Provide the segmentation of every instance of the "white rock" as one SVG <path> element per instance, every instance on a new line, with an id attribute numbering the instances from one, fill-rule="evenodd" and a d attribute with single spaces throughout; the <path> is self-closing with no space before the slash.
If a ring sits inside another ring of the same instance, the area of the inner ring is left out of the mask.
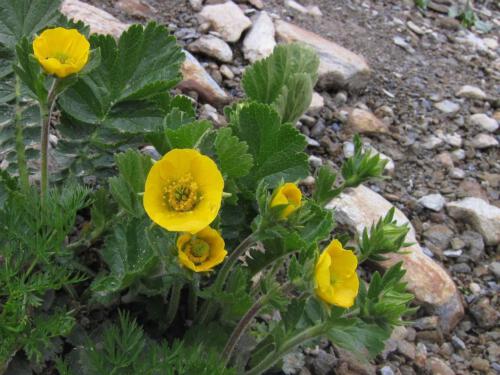
<path id="1" fill-rule="evenodd" d="M 465 44 L 469 46 L 474 50 L 479 50 L 484 51 L 488 49 L 488 47 L 484 41 L 479 37 L 473 33 L 468 31 L 465 37 L 460 37 L 456 39 L 459 42 Z"/>
<path id="2" fill-rule="evenodd" d="M 318 35 L 287 22 L 278 19 L 275 24 L 277 36 L 282 41 L 287 43 L 294 42 L 302 42 L 311 46 L 317 51 L 320 58 L 319 75 L 319 79 L 318 84 L 323 88 L 338 88 L 347 87 L 355 90 L 365 87 L 368 81 L 370 74 L 370 70 L 364 58 L 329 40 L 325 39 Z"/>
<path id="3" fill-rule="evenodd" d="M 430 194 L 420 198 L 418 201 L 420 204 L 426 208 L 430 209 L 437 212 L 441 210 L 444 206 L 446 202 L 444 197 L 440 194 Z"/>
<path id="4" fill-rule="evenodd" d="M 495 137 L 492 136 L 488 134 L 482 133 L 481 133 L 477 135 L 472 139 L 472 145 L 474 148 L 481 149 L 498 146 L 498 142 Z"/>
<path id="5" fill-rule="evenodd" d="M 322 13 L 319 7 L 315 5 L 311 5 L 307 6 L 307 11 L 309 15 L 316 17 L 321 17 L 322 15 Z"/>
<path id="6" fill-rule="evenodd" d="M 293 0 L 286 0 L 284 5 L 299 12 L 305 14 L 309 13 L 308 12 L 307 8 L 299 3 Z"/>
<path id="7" fill-rule="evenodd" d="M 419 35 L 421 35 L 425 34 L 425 31 L 420 27 L 413 22 L 412 21 L 408 21 L 407 24 L 407 26 L 410 30 Z"/>
<path id="8" fill-rule="evenodd" d="M 456 96 L 461 97 L 472 99 L 481 100 L 485 100 L 487 97 L 486 93 L 478 87 L 469 85 L 465 85 L 460 88 L 456 94 Z"/>
<path id="9" fill-rule="evenodd" d="M 473 114 L 470 118 L 470 120 L 471 124 L 477 126 L 486 131 L 491 132 L 495 132 L 498 128 L 498 123 L 495 119 L 490 117 L 483 113 L 479 113 L 477 114 Z"/>
<path id="10" fill-rule="evenodd" d="M 272 53 L 276 45 L 274 23 L 266 11 L 262 11 L 244 40 L 243 45 L 243 51 L 245 58 L 252 63 L 268 56 Z"/>
<path id="11" fill-rule="evenodd" d="M 208 22 L 215 31 L 219 33 L 224 40 L 228 42 L 235 42 L 239 40 L 242 32 L 251 26 L 252 24 L 249 18 L 245 16 L 244 12 L 232 0 L 221 4 L 209 5 L 204 6 L 202 10 L 198 15 L 201 23 Z"/>
<path id="12" fill-rule="evenodd" d="M 458 149 L 451 152 L 453 158 L 457 160 L 464 160 L 465 158 L 465 150 L 461 149 Z"/>
<path id="13" fill-rule="evenodd" d="M 461 179 L 465 178 L 465 172 L 463 169 L 455 167 L 450 170 L 449 175 L 452 178 L 457 179 Z"/>
<path id="14" fill-rule="evenodd" d="M 233 59 L 233 53 L 231 47 L 224 41 L 212 35 L 204 35 L 188 46 L 189 51 L 194 52 L 199 52 L 204 54 L 215 58 L 223 62 L 231 62 Z"/>
<path id="15" fill-rule="evenodd" d="M 321 110 L 324 106 L 324 100 L 323 96 L 322 96 L 316 92 L 313 92 L 311 103 L 309 107 L 309 111 L 316 111 Z"/>
<path id="16" fill-rule="evenodd" d="M 443 144 L 443 140 L 441 138 L 434 135 L 430 135 L 427 139 L 422 145 L 423 148 L 426 149 L 434 149 L 434 148 Z"/>
<path id="17" fill-rule="evenodd" d="M 323 164 L 323 160 L 319 157 L 312 155 L 310 155 L 308 159 L 308 160 L 311 165 L 312 166 L 316 168 L 321 167 Z"/>
<path id="18" fill-rule="evenodd" d="M 189 2 L 194 11 L 200 11 L 202 9 L 203 5 L 203 0 L 189 0 Z"/>
<path id="19" fill-rule="evenodd" d="M 455 147 L 460 147 L 462 144 L 462 139 L 461 135 L 455 132 L 456 133 L 448 134 L 444 134 L 442 137 L 443 140 L 448 144 Z"/>
<path id="20" fill-rule="evenodd" d="M 500 242 L 500 208 L 489 204 L 481 198 L 470 197 L 459 201 L 448 203 L 446 206 L 450 216 L 456 219 L 462 220 L 468 223 L 483 236 L 486 244 L 495 246 Z"/>
<path id="21" fill-rule="evenodd" d="M 448 114 L 454 113 L 460 110 L 460 105 L 452 101 L 448 100 L 444 100 L 434 104 L 435 107 L 442 112 Z"/>
<path id="22" fill-rule="evenodd" d="M 227 65 L 223 64 L 220 68 L 220 71 L 222 75 L 229 79 L 233 79 L 234 78 L 234 74 L 233 72 Z"/>
<path id="23" fill-rule="evenodd" d="M 498 47 L 498 42 L 496 38 L 491 38 L 487 37 L 489 38 L 483 38 L 483 41 L 486 46 L 490 49 L 492 50 L 496 50 Z"/>
<path id="24" fill-rule="evenodd" d="M 308 146 L 313 147 L 320 147 L 320 143 L 317 141 L 313 139 L 308 136 L 305 136 L 306 140 Z"/>
<path id="25" fill-rule="evenodd" d="M 396 209 L 394 218 L 399 224 L 408 223 L 410 230 L 405 240 L 413 245 L 404 249 L 404 254 L 387 254 L 388 260 L 380 263 L 382 267 L 387 268 L 402 260 L 406 272 L 404 279 L 407 283 L 408 290 L 415 294 L 417 300 L 435 308 L 440 317 L 440 323 L 442 328 L 447 331 L 451 330 L 459 321 L 463 315 L 463 308 L 459 294 L 453 281 L 444 269 L 425 254 L 416 239 L 415 231 L 408 219 L 400 210 Z M 354 189 L 350 189 L 328 204 L 327 208 L 334 209 L 337 221 L 353 230 L 357 235 L 361 235 L 364 229 L 375 223 L 389 211 L 393 206 L 381 196 L 362 185 Z"/>

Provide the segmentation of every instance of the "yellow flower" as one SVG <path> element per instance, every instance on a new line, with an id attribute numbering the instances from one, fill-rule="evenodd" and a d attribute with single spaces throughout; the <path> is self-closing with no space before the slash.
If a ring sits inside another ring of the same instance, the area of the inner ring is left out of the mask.
<path id="1" fill-rule="evenodd" d="M 326 248 L 320 256 L 315 269 L 316 288 L 315 291 L 318 297 L 329 304 L 347 308 L 352 306 L 358 293 L 359 285 L 359 280 L 356 271 L 358 263 L 356 255 L 351 251 L 343 249 L 342 244 L 337 240 L 333 240 Z"/>
<path id="2" fill-rule="evenodd" d="M 215 266 L 223 262 L 227 254 L 225 247 L 225 243 L 219 232 L 209 227 L 207 227 L 194 235 L 187 233 L 185 233 L 180 236 L 177 241 L 178 254 L 180 263 L 186 267 L 196 272 L 204 272 L 209 271 Z"/>
<path id="3" fill-rule="evenodd" d="M 298 209 L 301 205 L 302 194 L 300 189 L 293 183 L 286 183 L 279 187 L 276 191 L 270 205 L 271 207 L 280 206 L 285 206 L 281 212 L 281 218 L 286 218 L 293 212 Z"/>
<path id="4" fill-rule="evenodd" d="M 160 160 L 153 165 L 146 179 L 144 197 L 144 208 L 151 219 L 160 226 L 170 231 L 196 233 L 209 225 L 216 217 L 220 208 L 224 184 L 223 178 L 214 161 L 192 149 L 174 149 L 169 152 Z"/>
<path id="5" fill-rule="evenodd" d="M 71 74 L 79 72 L 86 64 L 88 60 L 90 45 L 86 38 L 75 29 L 67 29 L 59 27 L 52 29 L 47 29 L 34 39 L 33 44 L 34 55 L 47 73 L 53 74 L 60 78 L 63 78 Z"/>

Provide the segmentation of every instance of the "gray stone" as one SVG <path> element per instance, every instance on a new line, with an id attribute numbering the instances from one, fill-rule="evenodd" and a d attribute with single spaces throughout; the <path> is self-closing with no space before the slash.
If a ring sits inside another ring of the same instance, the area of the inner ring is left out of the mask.
<path id="1" fill-rule="evenodd" d="M 447 114 L 451 114 L 456 112 L 460 110 L 460 105 L 452 101 L 448 100 L 444 100 L 434 104 L 435 107 L 442 112 Z"/>
<path id="2" fill-rule="evenodd" d="M 493 274 L 494 274 L 497 279 L 500 279 L 500 262 L 496 261 L 493 261 L 489 266 L 489 268 Z"/>
<path id="3" fill-rule="evenodd" d="M 275 30 L 273 21 L 266 11 L 262 11 L 256 20 L 251 29 L 246 36 L 243 43 L 243 51 L 245 58 L 252 63 L 268 56 L 272 53 L 276 45 L 275 36 Z"/>
<path id="4" fill-rule="evenodd" d="M 251 26 L 252 24 L 250 20 L 244 13 L 238 5 L 231 1 L 226 2 L 221 4 L 209 5 L 204 6 L 202 10 L 198 15 L 200 22 L 202 23 L 206 22 L 210 24 L 212 29 L 218 33 L 226 42 L 235 42 L 239 40 L 242 32 Z"/>
<path id="5" fill-rule="evenodd" d="M 466 348 L 466 346 L 462 339 L 455 335 L 453 335 L 451 341 L 454 347 L 458 349 L 465 350 Z"/>
<path id="6" fill-rule="evenodd" d="M 498 123 L 495 119 L 490 117 L 483 113 L 479 113 L 477 114 L 473 114 L 470 118 L 470 120 L 471 124 L 480 127 L 482 130 L 490 132 L 494 132 L 499 128 Z"/>
<path id="7" fill-rule="evenodd" d="M 454 179 L 461 179 L 465 178 L 465 174 L 466 175 L 464 170 L 460 168 L 452 168 L 449 173 L 449 176 Z"/>
<path id="8" fill-rule="evenodd" d="M 323 164 L 323 160 L 320 158 L 316 156 L 312 155 L 310 155 L 308 159 L 309 163 L 312 167 L 318 168 L 322 166 Z"/>
<path id="9" fill-rule="evenodd" d="M 445 198 L 440 194 L 439 193 L 437 194 L 432 194 L 424 196 L 418 200 L 419 203 L 426 208 L 430 209 L 437 212 L 441 210 L 444 206 L 446 202 Z"/>
<path id="10" fill-rule="evenodd" d="M 442 224 L 433 225 L 424 232 L 424 236 L 426 243 L 430 248 L 430 245 L 426 242 L 429 242 L 436 247 L 441 251 L 447 248 L 450 242 L 450 241 L 454 234 L 447 226 Z"/>
<path id="11" fill-rule="evenodd" d="M 443 255 L 450 258 L 456 258 L 460 257 L 463 253 L 463 250 L 445 250 L 447 251 L 443 251 Z"/>
<path id="12" fill-rule="evenodd" d="M 455 372 L 442 360 L 436 357 L 432 357 L 428 362 L 428 367 L 431 374 L 436 375 L 455 375 Z"/>
<path id="13" fill-rule="evenodd" d="M 357 133 L 368 134 L 372 134 L 381 133 L 385 134 L 389 132 L 388 127 L 384 122 L 379 119 L 370 111 L 357 108 L 351 110 L 348 116 L 348 123 L 349 131 Z"/>
<path id="14" fill-rule="evenodd" d="M 394 371 L 389 366 L 385 366 L 380 369 L 380 375 L 394 375 Z"/>
<path id="15" fill-rule="evenodd" d="M 189 2 L 194 11 L 200 11 L 202 9 L 203 5 L 203 0 L 189 0 Z"/>
<path id="16" fill-rule="evenodd" d="M 471 143 L 474 148 L 480 149 L 484 149 L 492 147 L 496 147 L 499 144 L 495 137 L 488 134 L 483 133 L 479 133 L 481 134 L 478 134 L 473 138 Z"/>
<path id="17" fill-rule="evenodd" d="M 478 323 L 480 327 L 485 328 L 493 328 L 498 322 L 500 318 L 500 314 L 495 308 L 491 306 L 490 301 L 486 298 L 484 298 L 479 301 L 473 305 L 469 306 L 469 310 L 472 315 Z"/>
<path id="18" fill-rule="evenodd" d="M 212 35 L 204 35 L 194 42 L 188 46 L 188 50 L 192 52 L 199 52 L 216 59 L 222 62 L 231 62 L 233 59 L 233 53 L 231 47 L 224 41 Z"/>
<path id="19" fill-rule="evenodd" d="M 487 97 L 486 93 L 478 87 L 469 85 L 464 85 L 457 91 L 456 96 L 470 99 L 483 100 L 487 99 Z"/>

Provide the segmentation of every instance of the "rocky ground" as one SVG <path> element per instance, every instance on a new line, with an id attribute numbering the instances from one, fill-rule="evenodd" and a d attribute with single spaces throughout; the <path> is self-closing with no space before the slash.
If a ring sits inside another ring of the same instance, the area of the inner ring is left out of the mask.
<path id="1" fill-rule="evenodd" d="M 192 0 L 91 0 L 87 2 L 117 17 L 93 25 L 94 30 L 119 34 L 128 22 L 142 22 L 152 19 L 169 26 L 184 47 L 195 55 L 184 67 L 185 79 L 180 88 L 200 101 L 200 114 L 222 125 L 221 107 L 241 95 L 240 81 L 245 65 L 270 53 L 275 42 L 303 41 L 317 49 L 322 61 L 317 92 L 310 110 L 297 125 L 308 138 L 311 165 L 315 168 L 329 162 L 335 167 L 352 151 L 352 132 L 361 132 L 365 144 L 390 159 L 386 169 L 390 178 L 352 191 L 331 203 L 338 211 L 338 221 L 353 231 L 359 231 L 393 205 L 400 209 L 397 219 L 413 223 L 411 254 L 401 257 L 407 263 L 409 287 L 421 307 L 413 324 L 396 330 L 385 351 L 373 364 L 364 365 L 325 343 L 313 349 L 290 354 L 285 362 L 284 372 L 291 374 L 416 374 L 500 374 L 499 284 L 500 202 L 499 196 L 500 166 L 498 157 L 500 110 L 500 55 L 498 32 L 500 28 L 500 7 L 496 1 L 475 1 L 476 14 L 493 28 L 487 33 L 464 29 L 458 21 L 447 16 L 448 10 L 456 4 L 450 0 L 431 0 L 427 12 L 419 12 L 411 0 L 313 0 L 297 2 L 288 0 L 252 0 L 233 2 Z M 96 14 L 91 8 L 87 15 L 77 0 L 66 0 L 62 12 L 85 19 Z M 315 183 L 312 177 L 305 180 L 305 185 Z"/>

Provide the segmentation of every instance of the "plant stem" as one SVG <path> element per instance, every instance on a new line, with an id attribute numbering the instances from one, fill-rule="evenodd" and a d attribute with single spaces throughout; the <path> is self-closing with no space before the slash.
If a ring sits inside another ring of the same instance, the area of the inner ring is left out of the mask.
<path id="1" fill-rule="evenodd" d="M 172 323 L 175 317 L 178 310 L 180 299 L 180 297 L 182 286 L 181 284 L 174 284 L 171 289 L 168 308 L 166 317 L 165 326 L 168 328 Z"/>
<path id="2" fill-rule="evenodd" d="M 274 365 L 277 361 L 281 359 L 283 355 L 295 347 L 319 336 L 325 332 L 329 327 L 329 323 L 325 322 L 311 327 L 301 332 L 295 336 L 284 342 L 281 347 L 275 350 L 266 356 L 259 364 L 255 366 L 245 373 L 245 375 L 259 375 Z"/>
<path id="3" fill-rule="evenodd" d="M 47 100 L 39 103 L 40 107 L 41 127 L 42 125 L 41 136 L 41 194 L 42 204 L 45 202 L 48 190 L 48 149 L 49 141 L 50 121 L 56 97 L 56 88 L 58 80 L 55 79 L 48 93 Z"/>
<path id="4" fill-rule="evenodd" d="M 20 184 L 21 188 L 24 192 L 27 192 L 29 188 L 29 180 L 28 175 L 23 132 L 23 127 L 21 122 L 22 116 L 23 111 L 20 104 L 21 94 L 21 83 L 17 75 L 15 75 L 15 124 L 16 136 L 15 140 L 16 148 L 17 160 Z"/>
<path id="5" fill-rule="evenodd" d="M 233 352 L 242 336 L 250 325 L 254 318 L 265 305 L 276 290 L 277 289 L 273 289 L 266 294 L 260 297 L 250 308 L 247 312 L 241 319 L 233 331 L 229 339 L 228 340 L 221 356 L 225 366 L 229 361 Z M 281 291 L 285 293 L 294 286 L 290 283 L 288 283 L 280 287 Z"/>
<path id="6" fill-rule="evenodd" d="M 195 277 L 193 281 L 189 286 L 189 291 L 188 310 L 188 314 L 189 318 L 194 320 L 197 312 L 197 306 L 198 302 L 197 291 L 199 287 L 199 278 L 197 278 L 198 274 L 193 276 Z"/>

